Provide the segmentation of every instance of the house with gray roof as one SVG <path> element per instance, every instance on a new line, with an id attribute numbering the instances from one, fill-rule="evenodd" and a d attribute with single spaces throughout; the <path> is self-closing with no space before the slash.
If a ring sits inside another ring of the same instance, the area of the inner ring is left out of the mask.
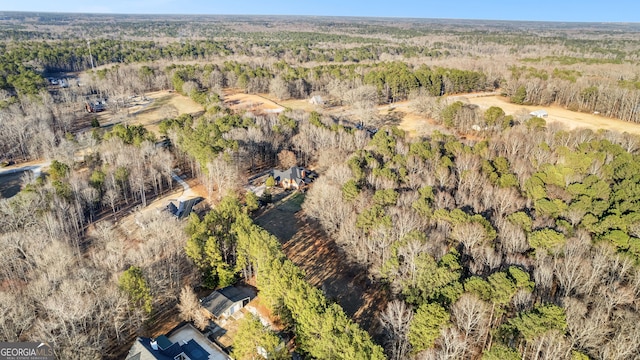
<path id="1" fill-rule="evenodd" d="M 204 199 L 200 197 L 190 198 L 192 199 L 171 201 L 167 204 L 167 209 L 171 214 L 175 216 L 179 219 L 182 219 L 189 216 L 194 206 L 200 203 Z"/>
<path id="2" fill-rule="evenodd" d="M 294 166 L 286 170 L 281 171 L 274 169 L 272 173 L 274 179 L 278 185 L 285 189 L 300 189 L 306 186 L 312 182 L 315 176 L 315 174 L 308 170 L 303 167 Z"/>

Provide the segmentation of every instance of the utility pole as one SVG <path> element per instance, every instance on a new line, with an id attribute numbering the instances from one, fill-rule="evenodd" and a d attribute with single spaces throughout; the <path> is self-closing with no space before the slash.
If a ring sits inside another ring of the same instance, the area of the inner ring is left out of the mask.
<path id="1" fill-rule="evenodd" d="M 92 70 L 94 70 L 94 64 L 91 52 L 90 44 L 90 40 L 87 40 L 88 47 L 90 59 L 91 65 Z"/>

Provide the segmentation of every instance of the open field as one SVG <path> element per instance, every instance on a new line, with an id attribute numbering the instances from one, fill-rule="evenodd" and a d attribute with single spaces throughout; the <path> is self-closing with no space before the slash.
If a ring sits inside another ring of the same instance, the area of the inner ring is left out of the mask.
<path id="1" fill-rule="evenodd" d="M 158 132 L 158 123 L 164 119 L 183 114 L 195 114 L 204 110 L 202 106 L 189 98 L 176 92 L 162 91 L 158 91 L 144 95 L 149 101 L 140 103 L 128 109 L 128 116 L 132 117 L 127 121 L 132 124 L 144 125 L 148 130 Z"/>
<path id="2" fill-rule="evenodd" d="M 290 99 L 288 100 L 284 100 L 277 102 L 281 105 L 287 108 L 296 109 L 300 109 L 309 112 L 314 111 L 318 111 L 322 109 L 322 106 L 313 104 L 309 102 L 309 99 Z"/>

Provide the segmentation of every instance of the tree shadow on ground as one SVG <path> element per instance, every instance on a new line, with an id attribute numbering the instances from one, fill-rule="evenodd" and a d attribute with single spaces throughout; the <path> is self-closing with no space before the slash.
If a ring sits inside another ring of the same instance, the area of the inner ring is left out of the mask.
<path id="1" fill-rule="evenodd" d="M 373 336 L 379 335 L 380 326 L 377 320 L 379 314 L 386 306 L 388 295 L 387 291 L 382 285 L 371 282 L 367 274 L 367 270 L 349 261 L 347 255 L 324 231 L 318 222 L 307 217 L 298 207 L 289 205 L 285 202 L 266 213 L 256 220 L 257 224 L 276 236 L 280 241 L 286 256 L 305 272 L 307 282 L 321 289 L 329 300 L 338 303 L 344 310 L 347 315 Z"/>

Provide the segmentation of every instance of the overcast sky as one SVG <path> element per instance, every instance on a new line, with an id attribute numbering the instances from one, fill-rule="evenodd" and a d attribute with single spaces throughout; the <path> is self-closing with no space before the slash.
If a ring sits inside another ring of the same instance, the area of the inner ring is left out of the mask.
<path id="1" fill-rule="evenodd" d="M 421 1 L 399 0 L 382 1 L 378 0 L 292 0 L 288 1 L 280 0 L 119 0 L 0 0 L 0 10 L 13 11 L 74 12 L 148 14 L 248 14 L 295 15 L 367 16 L 439 18 L 556 21 L 623 22 L 640 22 L 640 0 L 539 0 L 533 1 L 511 0 L 425 0 Z"/>

